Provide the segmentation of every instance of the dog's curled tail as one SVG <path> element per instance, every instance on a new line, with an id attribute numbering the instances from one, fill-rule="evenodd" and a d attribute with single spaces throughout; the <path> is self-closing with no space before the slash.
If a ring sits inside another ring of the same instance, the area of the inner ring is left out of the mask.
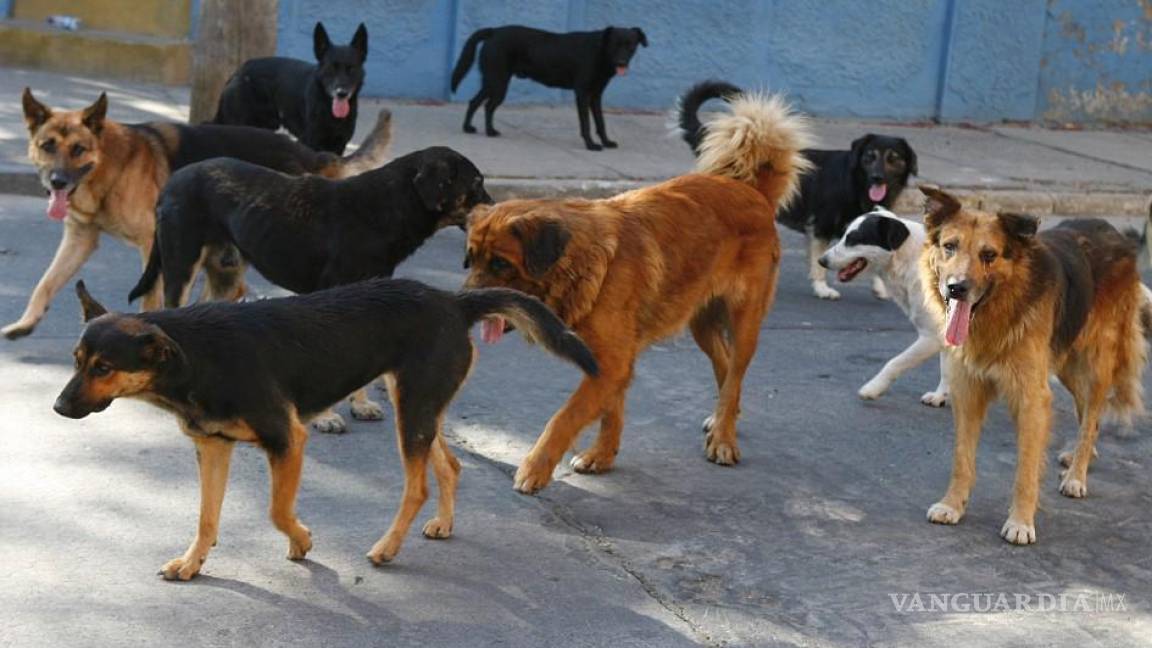
<path id="1" fill-rule="evenodd" d="M 142 275 L 135 286 L 130 292 L 128 297 L 129 303 L 150 292 L 154 287 L 161 272 L 162 267 L 159 242 L 157 234 L 154 238 L 148 261 Z"/>
<path id="2" fill-rule="evenodd" d="M 708 80 L 696 84 L 677 100 L 674 112 L 677 129 L 681 138 L 692 148 L 694 154 L 699 154 L 700 143 L 704 135 L 704 128 L 699 119 L 699 110 L 703 104 L 712 99 L 726 99 L 739 96 L 743 93 L 742 89 L 728 82 L 716 80 Z"/>
<path id="3" fill-rule="evenodd" d="M 799 177 L 813 166 L 800 151 L 810 145 L 811 139 L 807 119 L 798 113 L 779 95 L 747 92 L 727 97 L 730 113 L 710 120 L 704 127 L 705 132 L 698 149 L 697 172 L 728 177 L 752 185 L 779 207 L 785 206 L 798 191 Z"/>
<path id="4" fill-rule="evenodd" d="M 392 113 L 388 108 L 383 108 L 379 111 L 376 124 L 356 151 L 337 160 L 335 164 L 327 165 L 321 175 L 334 179 L 349 178 L 380 167 L 386 162 L 392 135 Z"/>
<path id="5" fill-rule="evenodd" d="M 484 28 L 474 32 L 465 43 L 453 71 L 451 79 L 451 91 L 456 92 L 457 88 L 472 66 L 475 59 L 476 51 L 480 42 L 489 38 L 494 33 L 494 29 L 490 28 Z"/>
<path id="6" fill-rule="evenodd" d="M 470 325 L 485 317 L 498 315 L 508 319 L 531 342 L 540 344 L 553 353 L 577 365 L 589 376 L 597 376 L 599 372 L 598 365 L 590 349 L 555 313 L 539 300 L 516 290 L 505 288 L 464 289 L 456 295 L 456 301 Z"/>

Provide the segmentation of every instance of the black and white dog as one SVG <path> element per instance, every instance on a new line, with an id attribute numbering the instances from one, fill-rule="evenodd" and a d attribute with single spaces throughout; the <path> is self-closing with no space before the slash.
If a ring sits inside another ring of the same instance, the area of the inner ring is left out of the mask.
<path id="1" fill-rule="evenodd" d="M 860 214 L 876 207 L 891 208 L 907 185 L 909 177 L 918 173 L 917 156 L 905 138 L 867 134 L 852 142 L 849 150 L 804 149 L 803 153 L 814 165 L 814 169 L 801 178 L 799 196 L 777 214 L 777 221 L 807 235 L 809 252 L 809 275 L 815 295 L 823 299 L 839 299 L 839 293 L 828 285 L 825 271 L 818 263 L 819 258 L 832 242 L 843 235 L 849 223 Z M 708 127 L 699 121 L 698 112 L 702 104 L 711 99 L 727 99 L 744 93 L 740 88 L 722 81 L 705 81 L 694 86 L 680 99 L 678 113 L 681 135 L 696 153 Z M 886 298 L 883 286 L 874 281 L 873 290 L 877 297 Z"/>
<path id="2" fill-rule="evenodd" d="M 882 370 L 861 387 L 858 393 L 861 398 L 870 400 L 880 397 L 899 376 L 935 355 L 940 355 L 941 378 L 936 390 L 923 394 L 921 402 L 937 408 L 945 405 L 948 398 L 948 366 L 937 324 L 923 303 L 919 262 L 927 236 L 923 224 L 898 217 L 884 208 L 879 208 L 858 217 L 850 223 L 843 237 L 824 252 L 817 261 L 822 268 L 836 271 L 840 282 L 848 282 L 870 267 L 887 287 L 891 300 L 899 306 L 917 329 L 918 337 L 909 347 L 885 364 Z"/>
<path id="3" fill-rule="evenodd" d="M 348 45 L 332 45 L 324 26 L 318 22 L 314 30 L 314 50 L 316 64 L 286 57 L 265 57 L 246 61 L 231 77 L 222 92 L 213 122 L 219 124 L 244 125 L 275 130 L 283 126 L 302 143 L 317 151 L 327 151 L 341 155 L 354 134 L 357 115 L 358 94 L 364 81 L 364 65 L 368 50 L 368 33 L 362 22 Z"/>

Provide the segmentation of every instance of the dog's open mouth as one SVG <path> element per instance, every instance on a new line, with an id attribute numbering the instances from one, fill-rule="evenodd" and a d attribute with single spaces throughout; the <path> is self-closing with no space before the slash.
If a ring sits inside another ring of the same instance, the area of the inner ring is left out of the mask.
<path id="1" fill-rule="evenodd" d="M 54 220 L 61 221 L 67 217 L 72 189 L 68 188 L 65 189 L 49 189 L 48 204 L 46 208 L 46 213 L 49 218 Z"/>
<path id="2" fill-rule="evenodd" d="M 847 265 L 838 271 L 837 278 L 842 282 L 850 282 L 865 269 L 868 263 L 866 259 L 862 258 L 857 258 Z"/>
<path id="3" fill-rule="evenodd" d="M 887 195 L 887 185 L 884 183 L 878 183 L 870 186 L 868 191 L 869 199 L 874 203 L 881 203 Z"/>
<path id="4" fill-rule="evenodd" d="M 499 315 L 492 315 L 485 318 L 481 321 L 481 339 L 488 344 L 494 344 L 498 342 L 506 332 L 513 330 L 513 326 L 503 317 Z"/>

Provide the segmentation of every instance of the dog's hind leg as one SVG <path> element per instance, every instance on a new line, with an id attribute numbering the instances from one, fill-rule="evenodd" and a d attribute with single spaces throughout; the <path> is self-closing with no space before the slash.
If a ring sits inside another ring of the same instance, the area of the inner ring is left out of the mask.
<path id="1" fill-rule="evenodd" d="M 1091 358 L 1078 355 L 1069 359 L 1061 369 L 1059 376 L 1062 383 L 1069 389 L 1075 400 L 1079 424 L 1079 438 L 1073 453 L 1061 453 L 1060 460 L 1067 468 L 1063 471 L 1059 490 L 1064 496 L 1081 499 L 1087 495 L 1087 474 L 1090 462 L 1096 455 L 1095 445 L 1098 434 L 1101 415 L 1111 389 L 1110 380 L 1116 366 L 1106 353 L 1094 353 Z"/>
<path id="2" fill-rule="evenodd" d="M 943 498 L 928 509 L 927 516 L 930 522 L 944 524 L 957 524 L 964 515 L 976 473 L 975 459 L 982 426 L 988 407 L 995 395 L 995 389 L 992 383 L 971 375 L 966 371 L 953 367 L 952 388 L 954 425 L 955 431 L 953 464 L 949 486 Z"/>
<path id="3" fill-rule="evenodd" d="M 868 381 L 858 392 L 859 397 L 866 400 L 872 400 L 878 398 L 888 390 L 894 381 L 909 370 L 919 366 L 934 355 L 938 354 L 940 350 L 940 344 L 934 338 L 926 337 L 918 337 L 916 341 L 899 354 L 887 362 L 878 374 Z"/>
<path id="4" fill-rule="evenodd" d="M 367 395 L 367 387 L 359 389 L 351 395 L 349 399 L 350 405 L 350 411 L 353 417 L 358 420 L 382 420 L 384 417 L 384 411 L 381 405 L 369 399 Z"/>
<path id="5" fill-rule="evenodd" d="M 469 134 L 473 134 L 477 132 L 475 127 L 472 124 L 474 114 L 487 97 L 486 88 L 482 85 L 480 89 L 476 94 L 469 102 L 467 107 L 463 125 L 463 131 Z"/>
<path id="6" fill-rule="evenodd" d="M 722 391 L 724 382 L 729 370 L 731 347 L 729 341 L 731 326 L 726 304 L 720 300 L 714 300 L 696 313 L 690 323 L 691 332 L 700 349 L 707 355 L 711 363 L 718 391 Z M 702 426 L 705 433 L 711 430 L 715 422 L 713 413 L 706 418 Z"/>
<path id="7" fill-rule="evenodd" d="M 452 454 L 442 434 L 438 431 L 436 441 L 432 446 L 430 455 L 439 493 L 436 517 L 428 521 L 423 528 L 423 536 L 432 539 L 442 539 L 450 537 L 453 528 L 455 501 L 455 495 L 461 469 L 460 463 Z"/>
<path id="8" fill-rule="evenodd" d="M 496 110 L 503 102 L 505 98 L 510 80 L 509 76 L 504 76 L 500 78 L 494 78 L 490 86 L 488 84 L 488 76 L 485 74 L 485 92 L 487 96 L 487 100 L 485 104 L 485 123 L 486 135 L 490 137 L 500 136 L 501 134 L 494 126 L 494 114 Z"/>
<path id="9" fill-rule="evenodd" d="M 304 424 L 293 415 L 288 423 L 288 439 L 287 445 L 282 452 L 270 453 L 268 457 L 271 479 L 271 493 L 270 518 L 277 529 L 289 538 L 289 547 L 287 557 L 291 560 L 303 559 L 312 546 L 311 533 L 297 518 L 295 504 L 301 477 L 305 445 L 307 441 L 307 430 Z"/>
<path id="10" fill-rule="evenodd" d="M 204 288 L 198 302 L 217 301 L 233 302 L 240 301 L 247 293 L 245 278 L 246 264 L 234 245 L 223 245 L 209 250 L 203 260 L 203 268 L 205 276 Z"/>
<path id="11" fill-rule="evenodd" d="M 948 353 L 940 351 L 939 356 L 940 377 L 938 385 L 934 391 L 923 394 L 920 401 L 925 405 L 936 407 L 942 407 L 947 404 L 949 397 L 950 366 L 952 361 Z"/>
<path id="12" fill-rule="evenodd" d="M 53 259 L 45 273 L 36 286 L 22 315 L 17 321 L 3 327 L 0 331 L 7 339 L 15 339 L 30 334 L 34 329 L 47 310 L 52 299 L 62 286 L 69 281 L 90 257 L 98 245 L 100 230 L 96 226 L 80 224 L 70 219 L 65 221 L 63 236 Z"/>
<path id="13" fill-rule="evenodd" d="M 727 373 L 722 384 L 712 424 L 705 437 L 705 452 L 708 460 L 721 465 L 733 465 L 739 462 L 740 456 L 736 438 L 736 423 L 740 413 L 740 402 L 743 378 L 756 350 L 761 322 L 767 307 L 763 299 L 749 296 L 746 302 L 728 306 L 732 329 L 732 351 Z M 768 302 L 772 299 L 769 293 Z"/>
<path id="14" fill-rule="evenodd" d="M 196 536 L 183 556 L 169 561 L 161 567 L 160 574 L 167 580 L 189 580 L 199 572 L 211 549 L 216 544 L 219 528 L 219 518 L 226 487 L 234 441 L 218 436 L 194 436 L 199 473 L 201 494 L 199 523 Z"/>
<path id="15" fill-rule="evenodd" d="M 809 276 L 814 294 L 821 299 L 836 300 L 840 298 L 840 293 L 827 284 L 827 270 L 819 264 L 819 260 L 828 247 L 828 242 L 821 239 L 809 228 L 807 235 L 809 270 Z"/>
<path id="16" fill-rule="evenodd" d="M 347 425 L 343 417 L 333 409 L 329 408 L 323 412 L 313 417 L 309 422 L 312 427 L 318 432 L 326 434 L 341 434 L 347 431 Z"/>

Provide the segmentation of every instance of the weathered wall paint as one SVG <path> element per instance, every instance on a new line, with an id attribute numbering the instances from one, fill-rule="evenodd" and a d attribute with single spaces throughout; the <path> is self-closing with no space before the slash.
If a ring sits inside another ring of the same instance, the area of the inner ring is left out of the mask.
<path id="1" fill-rule="evenodd" d="M 1152 123 L 1152 0 L 1049 0 L 1036 112 L 1043 119 L 1055 121 L 1125 123 Z"/>

